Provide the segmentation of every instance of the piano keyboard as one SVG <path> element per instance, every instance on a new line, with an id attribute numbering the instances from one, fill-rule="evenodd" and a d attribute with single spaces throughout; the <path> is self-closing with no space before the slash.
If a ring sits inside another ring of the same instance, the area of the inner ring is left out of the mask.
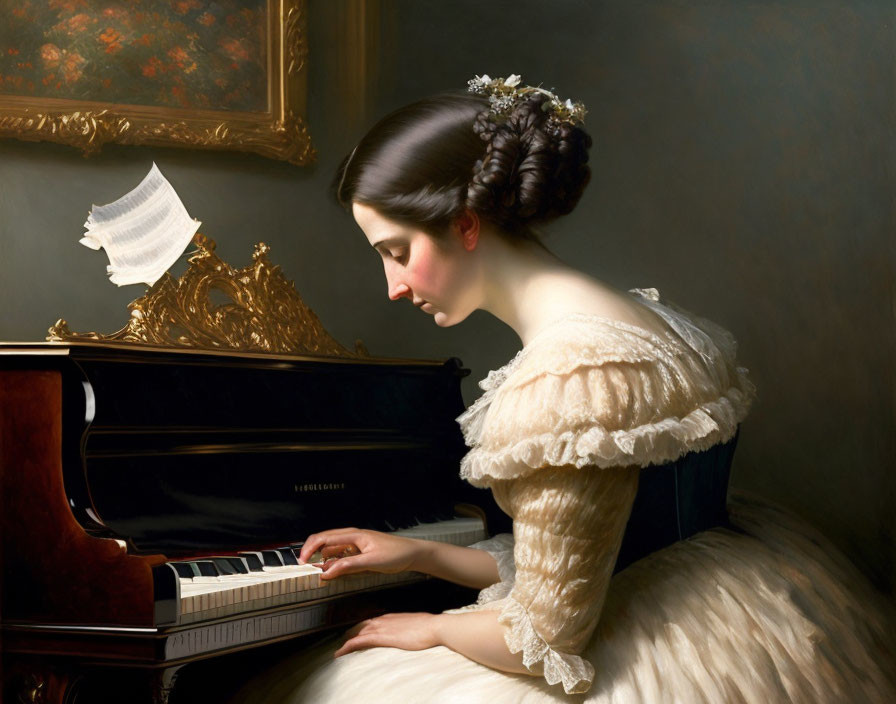
<path id="1" fill-rule="evenodd" d="M 334 596 L 416 581 L 427 577 L 418 572 L 352 574 L 324 581 L 320 577 L 322 570 L 315 564 L 298 565 L 297 556 L 301 546 L 288 546 L 272 550 L 244 552 L 236 556 L 211 557 L 167 563 L 178 574 L 178 624 L 194 623 L 261 610 L 323 599 Z M 467 546 L 486 537 L 481 518 L 463 517 L 394 531 L 395 535 Z"/>

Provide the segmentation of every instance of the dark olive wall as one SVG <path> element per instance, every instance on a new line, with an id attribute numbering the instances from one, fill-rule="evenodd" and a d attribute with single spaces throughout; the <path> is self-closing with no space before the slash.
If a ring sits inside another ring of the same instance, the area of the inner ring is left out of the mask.
<path id="1" fill-rule="evenodd" d="M 382 0 L 380 73 L 370 86 L 372 117 L 433 91 L 460 88 L 475 74 L 517 74 L 587 104 L 587 126 L 594 138 L 593 179 L 577 211 L 553 227 L 549 243 L 561 256 L 620 288 L 656 286 L 663 296 L 728 327 L 740 341 L 740 357 L 759 388 L 759 398 L 743 429 L 732 482 L 783 502 L 814 521 L 884 588 L 896 585 L 896 496 L 894 264 L 896 138 L 896 4 L 890 2 L 741 2 L 737 0 L 666 2 L 544 0 Z M 155 160 L 225 259 L 236 265 L 248 264 L 252 243 L 262 239 L 331 332 L 346 345 L 361 337 L 373 354 L 413 357 L 460 357 L 473 372 L 463 388 L 468 402 L 479 394 L 474 382 L 511 357 L 520 344 L 511 331 L 483 312 L 445 331 L 405 302 L 389 304 L 378 260 L 348 217 L 327 201 L 326 189 L 334 169 L 360 134 L 341 118 L 333 66 L 340 47 L 332 41 L 333 2 L 310 0 L 310 129 L 319 153 L 317 165 L 303 169 L 243 154 L 112 147 L 88 161 L 66 146 L 0 141 L 0 340 L 43 339 L 47 326 L 63 315 L 76 330 L 112 331 L 125 323 L 127 303 L 142 293 L 140 287 L 117 288 L 105 279 L 105 256 L 77 244 L 90 205 L 109 202 L 136 185 Z"/>

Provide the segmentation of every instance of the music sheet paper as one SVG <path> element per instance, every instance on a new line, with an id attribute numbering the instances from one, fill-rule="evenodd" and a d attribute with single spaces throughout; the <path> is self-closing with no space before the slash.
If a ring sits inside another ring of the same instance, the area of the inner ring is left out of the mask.
<path id="1" fill-rule="evenodd" d="M 137 187 L 112 203 L 101 206 L 94 205 L 84 226 L 87 231 L 79 242 L 92 249 L 104 248 L 110 262 L 107 268 L 111 281 L 119 286 L 143 282 L 151 286 L 172 266 L 188 245 L 201 223 L 190 217 L 174 189 L 153 162 L 151 170 Z"/>

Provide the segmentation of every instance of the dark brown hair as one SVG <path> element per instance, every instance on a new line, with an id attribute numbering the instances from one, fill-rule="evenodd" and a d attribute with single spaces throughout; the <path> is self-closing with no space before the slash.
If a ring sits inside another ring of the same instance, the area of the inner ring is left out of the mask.
<path id="1" fill-rule="evenodd" d="M 506 117 L 498 118 L 490 112 L 488 98 L 463 91 L 438 94 L 393 111 L 374 125 L 340 166 L 331 187 L 338 203 L 350 212 L 353 201 L 368 205 L 385 217 L 416 226 L 437 237 L 443 235 L 454 218 L 468 208 L 515 239 L 539 241 L 533 228 L 572 211 L 589 181 L 588 151 L 593 140 L 581 127 L 563 123 L 557 131 L 549 128 L 543 104 L 547 97 L 536 92 L 517 104 Z"/>

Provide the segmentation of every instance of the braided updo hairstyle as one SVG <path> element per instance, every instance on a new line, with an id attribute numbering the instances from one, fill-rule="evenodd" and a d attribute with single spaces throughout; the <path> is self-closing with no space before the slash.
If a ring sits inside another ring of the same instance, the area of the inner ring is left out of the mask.
<path id="1" fill-rule="evenodd" d="M 487 97 L 463 92 L 450 92 L 425 98 L 392 112 L 372 127 L 338 169 L 333 182 L 333 192 L 339 204 L 350 212 L 353 201 L 368 205 L 389 219 L 419 227 L 436 238 L 444 236 L 454 218 L 468 208 L 505 232 L 511 239 L 540 242 L 535 228 L 573 210 L 589 181 L 588 152 L 593 140 L 580 126 L 561 122 L 558 129 L 548 124 L 548 113 L 541 108 L 547 98 L 540 92 L 526 96 L 500 122 L 490 111 Z"/>

